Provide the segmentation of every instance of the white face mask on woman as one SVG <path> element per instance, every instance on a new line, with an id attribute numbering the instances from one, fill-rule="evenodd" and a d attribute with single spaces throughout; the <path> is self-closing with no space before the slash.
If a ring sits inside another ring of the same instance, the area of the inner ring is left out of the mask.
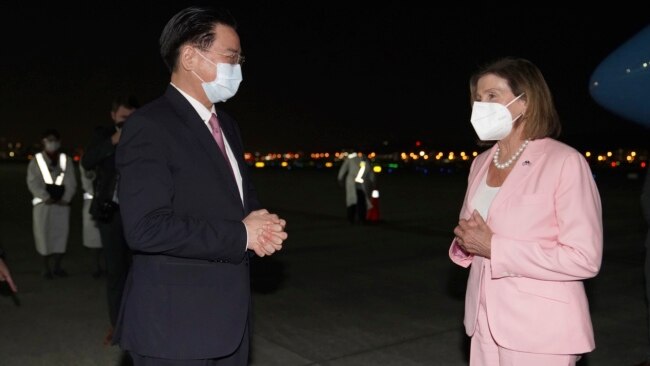
<path id="1" fill-rule="evenodd" d="M 202 86 L 209 100 L 213 103 L 224 102 L 236 94 L 238 87 L 242 80 L 241 65 L 237 64 L 219 63 L 215 64 L 210 60 L 199 52 L 199 55 L 216 67 L 216 76 L 215 80 L 206 83 L 199 75 L 192 71 L 202 82 Z"/>
<path id="2" fill-rule="evenodd" d="M 474 101 L 471 116 L 471 123 L 481 141 L 500 140 L 508 135 L 511 131 L 514 123 L 522 114 L 513 119 L 508 107 L 526 93 L 521 94 L 505 105 L 494 102 L 484 102 Z"/>

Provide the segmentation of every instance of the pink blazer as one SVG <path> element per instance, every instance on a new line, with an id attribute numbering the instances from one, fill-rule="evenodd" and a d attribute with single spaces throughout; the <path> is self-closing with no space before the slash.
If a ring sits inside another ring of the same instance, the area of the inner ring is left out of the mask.
<path id="1" fill-rule="evenodd" d="M 602 258 L 603 234 L 600 196 L 588 164 L 581 154 L 571 147 L 549 138 L 531 141 L 498 192 L 489 209 L 487 223 L 493 232 L 491 259 L 465 254 L 453 240 L 448 254 L 454 263 L 464 267 L 471 266 L 466 292 L 464 325 L 468 335 L 472 336 L 475 330 L 481 289 L 485 291 L 486 309 L 491 332 L 497 344 L 509 349 L 525 352 L 559 354 L 579 354 L 593 351 L 595 345 L 588 303 L 582 280 L 594 277 L 599 272 Z M 473 160 L 469 175 L 468 187 L 460 214 L 460 218 L 468 218 L 473 210 L 472 199 L 494 156 L 496 145 Z"/>

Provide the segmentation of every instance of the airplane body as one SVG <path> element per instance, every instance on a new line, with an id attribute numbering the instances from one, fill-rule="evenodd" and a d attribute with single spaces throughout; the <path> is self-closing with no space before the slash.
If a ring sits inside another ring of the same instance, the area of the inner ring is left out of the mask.
<path id="1" fill-rule="evenodd" d="M 650 25 L 648 25 L 616 49 L 599 64 L 590 77 L 589 91 L 592 97 L 598 104 L 612 113 L 646 127 L 650 127 Z"/>

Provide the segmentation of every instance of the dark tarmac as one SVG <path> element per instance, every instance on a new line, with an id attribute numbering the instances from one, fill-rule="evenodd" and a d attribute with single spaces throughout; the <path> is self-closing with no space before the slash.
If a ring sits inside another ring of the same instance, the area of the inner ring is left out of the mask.
<path id="1" fill-rule="evenodd" d="M 462 326 L 466 271 L 449 262 L 447 252 L 466 187 L 466 175 L 382 174 L 378 175 L 381 221 L 366 226 L 352 226 L 345 220 L 344 190 L 336 184 L 336 170 L 286 170 L 254 170 L 254 179 L 262 202 L 287 220 L 289 237 L 283 250 L 273 256 L 255 260 L 253 266 L 254 313 L 252 366 L 353 365 L 467 365 L 467 340 Z M 19 290 L 18 297 L 0 296 L 0 366 L 61 365 L 121 365 L 120 348 L 103 346 L 102 341 L 108 326 L 104 281 L 92 278 L 93 260 L 81 242 L 81 192 L 73 203 L 71 231 L 64 267 L 71 276 L 47 281 L 41 275 L 41 257 L 36 253 L 32 237 L 30 196 L 25 183 L 26 164 L 9 163 L 0 165 L 0 242 L 8 253 L 10 266 Z M 643 268 L 647 227 L 642 218 L 639 200 L 642 178 L 631 179 L 624 175 L 597 176 L 604 209 L 605 251 L 601 274 L 586 282 L 596 337 L 596 350 L 581 360 L 579 366 L 632 365 L 641 361 L 647 344 Z"/>

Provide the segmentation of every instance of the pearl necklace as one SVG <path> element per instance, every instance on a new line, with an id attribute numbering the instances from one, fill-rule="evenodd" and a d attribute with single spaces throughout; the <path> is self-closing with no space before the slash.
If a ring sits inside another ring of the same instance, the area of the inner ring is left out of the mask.
<path id="1" fill-rule="evenodd" d="M 500 148 L 497 143 L 496 151 L 494 155 L 493 160 L 494 166 L 498 169 L 506 169 L 512 165 L 518 158 L 525 149 L 530 141 L 529 139 L 526 139 L 516 152 L 507 161 L 503 163 L 499 163 Z"/>

